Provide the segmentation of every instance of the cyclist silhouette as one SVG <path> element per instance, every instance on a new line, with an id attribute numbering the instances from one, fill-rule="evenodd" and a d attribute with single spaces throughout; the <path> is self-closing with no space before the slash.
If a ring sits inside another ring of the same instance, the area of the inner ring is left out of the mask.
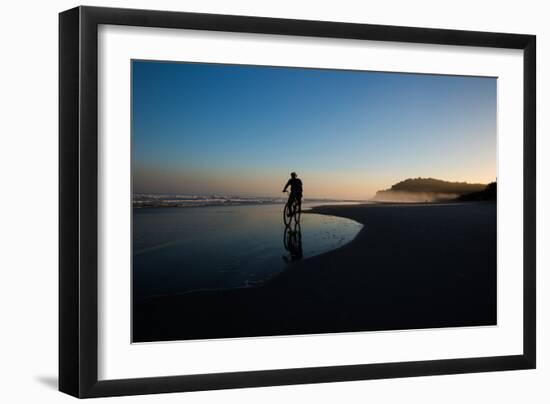
<path id="1" fill-rule="evenodd" d="M 301 205 L 302 195 L 303 190 L 302 187 L 302 181 L 298 178 L 296 173 L 292 172 L 291 177 L 287 182 L 282 192 L 286 192 L 289 185 L 291 190 L 289 195 L 288 202 L 287 202 L 289 206 L 293 206 L 294 200 L 297 204 Z M 289 210 L 287 216 L 291 216 L 295 213 Z"/>

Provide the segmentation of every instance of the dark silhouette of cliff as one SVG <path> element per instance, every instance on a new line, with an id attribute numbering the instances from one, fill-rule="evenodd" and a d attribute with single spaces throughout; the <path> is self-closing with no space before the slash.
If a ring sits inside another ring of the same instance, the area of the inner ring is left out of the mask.
<path id="1" fill-rule="evenodd" d="M 488 185 L 484 184 L 461 182 L 452 182 L 431 178 L 410 178 L 393 185 L 390 189 L 378 191 L 373 200 L 387 202 L 430 202 L 456 199 L 463 195 L 483 191 Z"/>
<path id="2" fill-rule="evenodd" d="M 479 191 L 461 195 L 457 198 L 460 201 L 496 201 L 497 195 L 497 182 L 492 182 L 485 187 L 482 191 Z"/>

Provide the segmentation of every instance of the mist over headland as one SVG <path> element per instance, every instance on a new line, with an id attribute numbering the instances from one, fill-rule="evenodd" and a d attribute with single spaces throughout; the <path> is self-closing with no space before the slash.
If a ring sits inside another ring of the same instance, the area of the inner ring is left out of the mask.
<path id="1" fill-rule="evenodd" d="M 436 202 L 456 200 L 472 194 L 483 192 L 490 184 L 447 181 L 433 178 L 422 178 L 409 178 L 393 185 L 388 189 L 378 191 L 372 200 L 379 202 L 400 202 L 404 203 L 425 202 Z"/>

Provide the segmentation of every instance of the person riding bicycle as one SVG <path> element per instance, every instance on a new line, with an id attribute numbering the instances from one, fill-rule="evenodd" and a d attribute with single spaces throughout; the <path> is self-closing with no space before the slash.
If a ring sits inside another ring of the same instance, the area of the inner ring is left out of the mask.
<path id="1" fill-rule="evenodd" d="M 292 172 L 291 177 L 287 182 L 282 192 L 286 192 L 289 185 L 291 190 L 290 192 L 288 202 L 289 206 L 293 206 L 293 202 L 296 201 L 301 206 L 302 194 L 303 191 L 302 186 L 302 181 L 298 178 L 296 173 Z M 295 212 L 289 212 L 287 216 L 291 216 Z"/>

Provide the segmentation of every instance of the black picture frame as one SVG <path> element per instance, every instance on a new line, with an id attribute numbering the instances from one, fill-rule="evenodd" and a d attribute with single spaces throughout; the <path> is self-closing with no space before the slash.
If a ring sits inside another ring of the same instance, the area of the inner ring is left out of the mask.
<path id="1" fill-rule="evenodd" d="M 536 170 L 536 37 L 532 35 L 463 31 L 301 20 L 125 9 L 78 7 L 59 14 L 59 290 L 59 391 L 81 398 L 299 384 L 494 371 L 536 368 L 535 282 L 536 272 Z M 98 158 L 98 28 L 101 24 L 285 35 L 467 46 L 520 49 L 524 52 L 523 128 L 524 162 L 523 182 L 524 222 L 523 245 L 523 354 L 519 355 L 406 362 L 189 375 L 98 381 Z"/>

